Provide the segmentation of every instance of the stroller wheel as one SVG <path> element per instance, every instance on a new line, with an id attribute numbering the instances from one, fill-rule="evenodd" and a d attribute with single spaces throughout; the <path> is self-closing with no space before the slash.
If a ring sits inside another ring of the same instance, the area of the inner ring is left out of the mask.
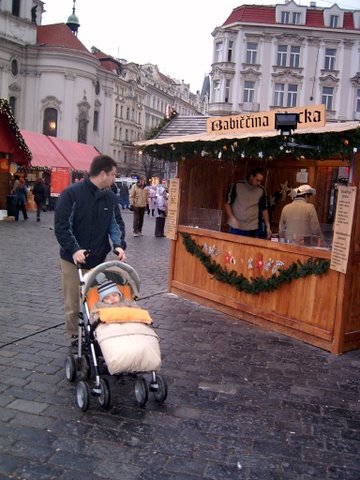
<path id="1" fill-rule="evenodd" d="M 100 380 L 100 388 L 101 392 L 98 397 L 98 402 L 101 408 L 105 409 L 105 410 L 109 408 L 110 404 L 111 398 L 110 388 L 107 380 L 102 378 Z"/>
<path id="2" fill-rule="evenodd" d="M 65 373 L 66 377 L 69 382 L 73 382 L 75 381 L 77 372 L 76 367 L 76 363 L 75 359 L 73 355 L 69 355 L 66 357 L 65 364 Z"/>
<path id="3" fill-rule="evenodd" d="M 81 379 L 85 381 L 89 380 L 91 375 L 91 370 L 90 361 L 88 355 L 85 354 L 80 357 L 79 365 L 80 375 Z"/>
<path id="4" fill-rule="evenodd" d="M 82 381 L 81 381 L 77 384 L 76 393 L 76 402 L 78 407 L 84 412 L 88 409 L 90 400 L 90 390 L 89 386 L 86 382 Z"/>
<path id="5" fill-rule="evenodd" d="M 140 376 L 136 378 L 135 385 L 135 397 L 137 402 L 141 407 L 145 405 L 148 399 L 148 392 L 147 383 L 144 377 Z"/>
<path id="6" fill-rule="evenodd" d="M 154 395 L 155 400 L 160 404 L 161 404 L 166 400 L 167 396 L 167 384 L 163 376 L 161 375 L 156 375 L 157 387 L 158 388 L 152 390 Z"/>

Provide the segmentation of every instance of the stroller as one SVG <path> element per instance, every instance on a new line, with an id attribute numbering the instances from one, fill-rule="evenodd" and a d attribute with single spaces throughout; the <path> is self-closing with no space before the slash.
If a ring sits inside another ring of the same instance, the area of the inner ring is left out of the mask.
<path id="1" fill-rule="evenodd" d="M 148 312 L 140 308 L 134 308 L 122 307 L 99 309 L 99 321 L 91 322 L 92 317 L 90 313 L 98 301 L 99 274 L 108 281 L 115 282 L 124 299 L 131 303 L 139 298 L 140 278 L 135 270 L 129 265 L 119 261 L 107 261 L 84 274 L 78 264 L 78 271 L 80 283 L 78 336 L 77 340 L 76 353 L 68 355 L 65 361 L 65 374 L 68 381 L 73 382 L 78 381 L 76 388 L 76 404 L 82 411 L 86 411 L 89 407 L 91 395 L 96 397 L 101 408 L 106 409 L 110 408 L 111 396 L 109 381 L 102 375 L 129 375 L 135 378 L 134 392 L 137 403 L 142 407 L 146 404 L 148 397 L 148 392 L 152 392 L 155 399 L 159 404 L 163 403 L 167 396 L 167 385 L 164 377 L 155 372 L 161 367 L 161 357 L 159 345 L 159 339 L 153 329 L 148 325 L 152 323 Z M 150 374 L 151 380 L 147 381 L 146 374 Z"/>

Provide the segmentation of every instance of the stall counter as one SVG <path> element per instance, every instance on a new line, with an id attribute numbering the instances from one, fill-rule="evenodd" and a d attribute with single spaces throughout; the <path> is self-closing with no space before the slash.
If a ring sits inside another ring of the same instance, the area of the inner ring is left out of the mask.
<path id="1" fill-rule="evenodd" d="M 330 250 L 275 242 L 191 227 L 179 226 L 177 238 L 172 244 L 169 281 L 169 291 L 196 301 L 257 325 L 291 336 L 334 353 L 341 353 L 344 329 L 342 307 L 344 292 L 345 276 L 328 268 L 331 254 Z M 255 293 L 256 285 L 250 283 L 251 294 L 237 290 L 231 283 L 229 273 L 232 269 L 237 276 L 243 275 L 247 280 L 251 278 L 268 280 L 275 274 L 274 290 Z M 317 275 L 311 274 L 302 278 L 294 278 L 294 270 L 288 268 L 295 263 L 299 266 L 306 264 L 310 258 L 316 268 L 323 268 L 326 272 Z M 193 249 L 200 247 L 207 256 L 202 259 L 188 252 L 186 248 L 190 243 Z M 213 261 L 213 271 L 222 272 L 223 281 L 216 280 L 213 273 L 208 273 L 205 264 Z M 277 285 L 276 277 L 281 269 L 287 273 L 289 283 Z"/>

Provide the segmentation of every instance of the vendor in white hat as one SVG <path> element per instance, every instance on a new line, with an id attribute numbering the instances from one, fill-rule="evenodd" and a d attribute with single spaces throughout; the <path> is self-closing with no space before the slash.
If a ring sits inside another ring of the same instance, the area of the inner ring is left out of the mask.
<path id="1" fill-rule="evenodd" d="M 312 203 L 308 203 L 308 199 L 312 196 L 316 194 L 316 190 L 309 185 L 305 184 L 294 189 L 292 193 L 293 201 L 292 203 L 285 206 L 282 211 L 279 224 L 279 236 L 286 239 L 291 242 L 302 243 L 308 239 L 310 242 L 311 238 L 316 239 L 317 246 L 322 242 L 322 234 L 317 214 L 314 206 Z"/>

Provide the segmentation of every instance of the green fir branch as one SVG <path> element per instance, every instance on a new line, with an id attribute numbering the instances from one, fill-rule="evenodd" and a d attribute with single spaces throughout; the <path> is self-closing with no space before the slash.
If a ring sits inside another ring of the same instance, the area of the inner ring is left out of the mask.
<path id="1" fill-rule="evenodd" d="M 328 272 L 330 267 L 330 261 L 318 258 L 314 259 L 310 258 L 303 263 L 299 260 L 293 263 L 286 269 L 280 269 L 269 278 L 265 278 L 261 276 L 248 279 L 242 274 L 239 275 L 234 269 L 230 271 L 213 260 L 210 255 L 206 254 L 202 246 L 197 245 L 190 235 L 182 233 L 183 243 L 187 252 L 198 258 L 209 274 L 214 278 L 220 282 L 233 286 L 236 290 L 255 295 L 265 292 L 271 292 L 276 290 L 284 284 L 288 284 L 297 279 L 306 277 L 310 275 L 321 275 Z"/>

